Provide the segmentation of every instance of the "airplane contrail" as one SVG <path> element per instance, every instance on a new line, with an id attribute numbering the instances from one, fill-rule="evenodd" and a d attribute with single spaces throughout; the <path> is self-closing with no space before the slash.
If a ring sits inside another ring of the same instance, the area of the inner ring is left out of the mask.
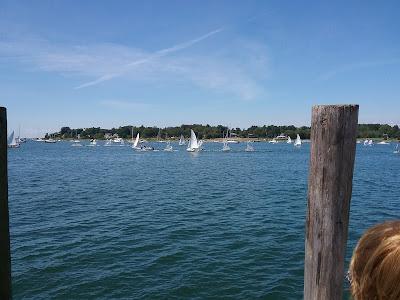
<path id="1" fill-rule="evenodd" d="M 134 61 L 127 64 L 122 68 L 120 72 L 117 72 L 104 75 L 92 81 L 80 85 L 74 88 L 79 89 L 87 87 L 96 85 L 102 82 L 110 80 L 117 77 L 121 76 L 129 70 L 126 69 L 139 65 L 144 64 L 156 58 L 160 58 L 172 53 L 185 49 L 194 45 L 220 32 L 224 30 L 223 28 L 219 28 L 192 40 L 182 43 L 176 45 L 171 47 L 159 50 L 150 55 L 146 58 Z"/>

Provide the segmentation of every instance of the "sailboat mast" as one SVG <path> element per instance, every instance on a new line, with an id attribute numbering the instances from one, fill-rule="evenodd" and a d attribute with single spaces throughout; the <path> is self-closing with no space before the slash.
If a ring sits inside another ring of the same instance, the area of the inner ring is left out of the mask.
<path id="1" fill-rule="evenodd" d="M 157 141 L 160 141 L 161 137 L 161 129 L 160 127 L 157 135 Z"/>

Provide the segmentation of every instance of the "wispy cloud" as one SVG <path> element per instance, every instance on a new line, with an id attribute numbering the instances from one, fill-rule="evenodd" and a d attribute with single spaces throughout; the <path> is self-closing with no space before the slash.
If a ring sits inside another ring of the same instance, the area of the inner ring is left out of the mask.
<path id="1" fill-rule="evenodd" d="M 98 44 L 76 45 L 55 44 L 43 39 L 0 40 L 0 60 L 11 61 L 25 68 L 29 67 L 31 71 L 39 71 L 54 72 L 60 74 L 70 81 L 82 80 L 82 78 L 96 78 L 75 87 L 79 89 L 97 84 L 114 78 L 121 77 L 125 80 L 135 83 L 143 82 L 176 84 L 192 84 L 203 89 L 218 93 L 231 94 L 235 99 L 250 100 L 262 95 L 264 89 L 260 83 L 268 72 L 268 61 L 267 50 L 264 45 L 254 41 L 237 39 L 230 41 L 230 45 L 218 43 L 207 44 L 207 53 L 182 51 L 225 30 L 220 28 L 192 40 L 150 53 L 141 49 L 117 44 Z M 114 108 L 119 104 L 114 103 Z"/>
<path id="2" fill-rule="evenodd" d="M 72 45 L 54 44 L 46 40 L 40 39 L 25 39 L 23 40 L 0 40 L 0 59 L 11 61 L 27 66 L 31 66 L 42 71 L 55 72 L 64 74 L 81 75 L 94 77 L 98 77 L 104 74 L 109 74 L 116 73 L 129 61 L 143 59 L 147 54 L 140 49 L 113 44 Z"/>
<path id="3" fill-rule="evenodd" d="M 245 63 L 238 60 L 234 64 L 229 60 L 225 60 L 219 57 L 215 58 L 205 57 L 197 57 L 195 58 L 187 58 L 177 59 L 174 61 L 175 67 L 175 75 L 177 79 L 181 78 L 189 80 L 198 86 L 208 89 L 225 93 L 231 93 L 246 101 L 251 100 L 262 94 L 263 90 L 254 77 L 256 72 L 253 68 L 249 69 L 247 63 L 251 64 L 248 59 Z M 253 57 L 252 59 L 257 59 Z"/>
<path id="4" fill-rule="evenodd" d="M 78 89 L 95 85 L 100 83 L 114 78 L 120 76 L 125 73 L 130 69 L 136 66 L 147 63 L 150 61 L 167 55 L 187 48 L 192 46 L 220 32 L 224 29 L 220 28 L 208 33 L 202 36 L 180 44 L 167 48 L 159 50 L 154 53 L 149 55 L 145 58 L 133 61 L 128 63 L 121 68 L 119 72 L 114 73 L 106 74 L 100 77 L 95 80 L 82 84 L 75 88 Z"/>
<path id="5" fill-rule="evenodd" d="M 360 69 L 377 67 L 382 66 L 388 65 L 399 64 L 400 63 L 400 59 L 388 59 L 390 60 L 373 61 L 361 62 L 348 64 L 340 66 L 325 73 L 319 76 L 318 80 L 322 80 L 322 81 L 330 79 L 338 75 L 339 74 L 349 72 Z"/>

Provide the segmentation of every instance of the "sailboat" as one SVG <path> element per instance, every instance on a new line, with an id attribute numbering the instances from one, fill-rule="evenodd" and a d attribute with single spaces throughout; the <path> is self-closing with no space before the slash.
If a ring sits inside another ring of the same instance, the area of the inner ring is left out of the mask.
<path id="1" fill-rule="evenodd" d="M 167 141 L 167 144 L 164 150 L 163 151 L 169 152 L 173 152 L 173 148 L 170 143 L 170 141 Z"/>
<path id="2" fill-rule="evenodd" d="M 139 144 L 139 134 L 138 132 L 135 140 L 133 143 L 132 148 L 136 150 L 140 150 L 142 149 L 138 146 Z"/>
<path id="3" fill-rule="evenodd" d="M 21 133 L 20 135 L 21 130 L 21 126 L 19 126 L 18 137 L 16 139 L 16 143 L 21 144 L 21 143 L 25 143 L 26 141 L 22 138 L 21 137 Z"/>
<path id="4" fill-rule="evenodd" d="M 157 142 L 162 143 L 166 142 L 162 140 L 161 139 L 162 135 L 161 132 L 161 128 L 160 128 L 157 135 Z"/>
<path id="5" fill-rule="evenodd" d="M 223 146 L 222 150 L 223 152 L 227 152 L 231 150 L 231 148 L 229 147 L 227 139 L 228 139 L 228 131 L 226 135 L 223 139 Z M 224 134 L 223 135 L 224 137 Z"/>
<path id="6" fill-rule="evenodd" d="M 137 151 L 153 151 L 154 149 L 155 148 L 144 145 L 139 146 L 140 142 L 139 137 L 140 139 L 139 133 L 138 133 L 135 140 L 133 146 L 132 144 L 132 149 L 136 150 Z"/>
<path id="7" fill-rule="evenodd" d="M 393 153 L 398 154 L 400 153 L 399 146 L 399 144 L 397 144 L 394 151 L 393 152 Z"/>
<path id="8" fill-rule="evenodd" d="M 124 138 L 121 138 L 117 136 L 118 137 L 115 137 L 112 141 L 112 143 L 120 146 L 124 146 L 125 144 L 124 140 L 122 139 Z"/>
<path id="9" fill-rule="evenodd" d="M 51 135 L 46 139 L 43 141 L 46 143 L 55 143 L 58 142 L 54 139 L 53 139 Z"/>
<path id="10" fill-rule="evenodd" d="M 135 141 L 134 136 L 133 129 L 133 125 L 131 128 L 131 141 L 128 143 L 131 143 L 133 145 Z"/>
<path id="11" fill-rule="evenodd" d="M 201 151 L 201 149 L 202 141 L 198 142 L 197 138 L 193 130 L 191 128 L 191 135 L 188 146 L 187 151 L 190 152 L 196 152 Z"/>
<path id="12" fill-rule="evenodd" d="M 301 139 L 298 133 L 295 141 L 294 144 L 295 147 L 299 147 L 303 144 L 302 143 Z"/>
<path id="13" fill-rule="evenodd" d="M 70 142 L 76 143 L 80 143 L 80 137 L 77 133 L 77 130 L 75 130 L 75 139 L 74 139 Z"/>
<path id="14" fill-rule="evenodd" d="M 82 147 L 83 146 L 80 142 L 79 135 L 78 137 L 77 135 L 78 139 L 73 140 L 73 142 L 72 146 L 75 147 Z"/>
<path id="15" fill-rule="evenodd" d="M 232 130 L 227 129 L 229 130 L 227 130 L 226 139 L 226 143 L 232 143 L 236 144 L 240 142 L 237 139 L 233 139 L 232 136 Z M 234 138 L 237 136 L 235 134 L 235 137 Z"/>
<path id="16" fill-rule="evenodd" d="M 97 146 L 97 140 L 96 139 L 92 139 L 89 144 L 89 145 L 86 146 L 94 147 Z"/>
<path id="17" fill-rule="evenodd" d="M 254 152 L 255 150 L 253 146 L 251 144 L 252 142 L 251 141 L 247 141 L 247 145 L 245 149 L 246 152 Z"/>
<path id="18" fill-rule="evenodd" d="M 77 130 L 75 130 L 76 135 L 76 139 L 72 140 L 72 144 L 73 142 L 72 146 L 76 147 L 80 147 L 83 146 L 80 142 L 80 135 L 77 134 Z"/>
<path id="19" fill-rule="evenodd" d="M 186 143 L 184 139 L 184 136 L 181 134 L 179 142 L 180 147 L 181 146 L 186 144 Z"/>
<path id="20" fill-rule="evenodd" d="M 290 144 L 292 143 L 291 137 L 289 136 L 288 135 L 287 143 Z"/>
<path id="21" fill-rule="evenodd" d="M 80 142 L 79 140 L 75 140 L 71 146 L 76 147 L 82 147 L 83 146 Z"/>
<path id="22" fill-rule="evenodd" d="M 20 145 L 16 140 L 14 136 L 14 131 L 13 131 L 8 138 L 7 143 L 9 148 L 19 148 L 20 146 Z"/>

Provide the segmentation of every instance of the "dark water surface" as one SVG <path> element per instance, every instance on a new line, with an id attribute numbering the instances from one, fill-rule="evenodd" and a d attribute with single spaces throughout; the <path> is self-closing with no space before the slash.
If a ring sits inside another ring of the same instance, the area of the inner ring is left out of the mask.
<path id="1" fill-rule="evenodd" d="M 9 198 L 12 247 L 13 299 L 302 299 L 303 285 L 304 232 L 309 145 L 305 144 L 300 150 L 286 144 L 254 143 L 255 153 L 244 152 L 245 144 L 232 145 L 232 153 L 221 153 L 222 144 L 206 143 L 204 152 L 195 155 L 187 153 L 184 148 L 174 145 L 178 152 L 164 152 L 138 153 L 127 147 L 73 147 L 67 142 L 52 144 L 28 142 L 20 148 L 9 150 Z M 351 210 L 348 249 L 348 259 L 357 240 L 365 229 L 378 222 L 400 216 L 400 199 L 399 178 L 400 156 L 393 154 L 393 145 L 376 145 L 368 148 L 358 145 Z M 161 150 L 165 144 L 154 144 Z"/>

